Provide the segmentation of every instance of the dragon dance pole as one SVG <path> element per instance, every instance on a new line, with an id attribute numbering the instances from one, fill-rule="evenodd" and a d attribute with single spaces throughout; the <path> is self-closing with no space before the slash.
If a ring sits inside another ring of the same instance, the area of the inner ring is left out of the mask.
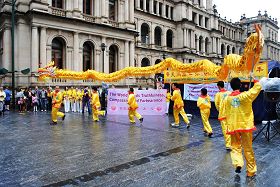
<path id="1" fill-rule="evenodd" d="M 250 77 L 249 90 L 251 88 L 252 84 L 253 73 L 255 65 L 255 58 L 256 54 L 256 50 L 255 48 L 253 59 L 252 69 L 251 70 Z"/>

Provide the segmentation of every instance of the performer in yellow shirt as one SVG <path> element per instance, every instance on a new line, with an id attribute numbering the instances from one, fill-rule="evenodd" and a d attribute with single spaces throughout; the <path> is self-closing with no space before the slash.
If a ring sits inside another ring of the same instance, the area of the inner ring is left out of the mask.
<path id="1" fill-rule="evenodd" d="M 128 101 L 129 102 L 127 102 L 129 106 L 128 111 L 128 113 L 129 119 L 131 123 L 135 123 L 135 121 L 134 117 L 137 117 L 139 120 L 141 124 L 143 122 L 143 118 L 137 111 L 138 106 L 134 93 L 134 89 L 132 88 L 130 88 L 129 92 Z"/>
<path id="2" fill-rule="evenodd" d="M 172 97 L 170 93 L 169 89 L 167 89 L 166 100 L 166 113 L 168 116 L 169 112 L 169 108 L 171 97 Z"/>
<path id="3" fill-rule="evenodd" d="M 219 81 L 217 84 L 217 86 L 219 90 L 219 91 L 215 96 L 215 100 L 214 98 L 216 108 L 219 113 L 218 119 L 220 119 L 220 109 L 222 101 L 226 98 L 225 97 L 229 95 L 231 93 L 224 88 L 224 83 L 223 81 Z M 222 131 L 224 136 L 224 140 L 226 148 L 226 150 L 231 150 L 231 137 L 226 132 L 227 129 L 226 124 L 224 120 L 222 120 L 221 122 L 220 120 Z"/>
<path id="4" fill-rule="evenodd" d="M 225 98 L 220 109 L 221 120 L 225 120 L 227 124 L 227 133 L 231 135 L 231 149 L 232 147 L 231 156 L 232 162 L 236 173 L 240 173 L 242 168 L 244 164 L 242 153 L 242 147 L 244 150 L 244 155 L 246 160 L 247 174 L 248 177 L 252 177 L 256 174 L 257 168 L 253 150 L 252 143 L 253 132 L 256 128 L 254 125 L 254 116 L 252 108 L 252 104 L 260 92 L 262 87 L 260 83 L 256 82 L 252 88 L 248 91 L 240 93 L 241 82 L 239 78 L 233 78 L 230 83 L 231 87 L 233 91 L 230 95 Z"/>
<path id="5" fill-rule="evenodd" d="M 71 100 L 72 98 L 71 102 L 71 106 L 72 112 L 76 112 L 77 110 L 77 103 L 76 105 L 77 98 L 77 94 L 76 89 L 72 87 L 71 92 L 72 90 Z"/>
<path id="6" fill-rule="evenodd" d="M 179 127 L 179 123 L 180 123 L 179 119 L 179 115 L 180 113 L 183 118 L 183 119 L 187 125 L 187 129 L 188 128 L 190 127 L 190 123 L 186 113 L 185 112 L 184 107 L 184 103 L 182 99 L 180 90 L 177 83 L 173 83 L 172 86 L 173 92 L 173 96 L 171 98 L 172 101 L 174 101 L 173 112 L 174 117 L 175 121 L 175 123 L 171 123 L 172 127 Z"/>
<path id="7" fill-rule="evenodd" d="M 91 96 L 92 100 L 91 99 L 92 103 L 93 116 L 93 120 L 97 122 L 98 120 L 99 122 L 99 120 L 98 116 L 101 115 L 105 116 L 106 112 L 107 111 L 100 111 L 101 105 L 99 99 L 99 95 L 97 91 L 97 87 L 93 87 L 93 91 Z"/>
<path id="8" fill-rule="evenodd" d="M 204 133 L 205 131 L 208 135 L 208 137 L 211 137 L 213 134 L 211 126 L 209 122 L 209 120 L 211 105 L 210 97 L 207 93 L 207 89 L 203 88 L 201 90 L 201 96 L 198 98 L 197 105 L 200 109 L 201 117 L 203 123 L 204 129 Z"/>
<path id="9" fill-rule="evenodd" d="M 61 112 L 59 112 L 60 106 L 61 108 L 61 104 L 63 101 L 63 94 L 60 92 L 59 87 L 60 86 L 56 86 L 55 91 L 51 93 L 52 97 L 52 114 L 51 112 L 52 117 L 52 121 L 51 125 L 56 125 L 58 120 L 57 121 L 57 117 L 61 117 L 63 121 L 65 118 L 65 114 Z"/>

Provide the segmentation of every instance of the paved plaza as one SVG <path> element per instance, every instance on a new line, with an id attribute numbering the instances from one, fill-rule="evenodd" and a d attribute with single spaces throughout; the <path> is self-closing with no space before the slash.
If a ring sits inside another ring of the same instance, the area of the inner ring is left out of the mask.
<path id="1" fill-rule="evenodd" d="M 202 132 L 202 125 L 199 117 L 195 117 L 189 130 L 183 126 L 178 129 L 170 128 L 169 123 L 174 119 L 170 116 L 145 116 L 143 125 L 130 125 L 126 116 L 109 116 L 101 119 L 99 123 L 93 122 L 90 116 L 78 114 L 67 114 L 65 121 L 56 126 L 50 126 L 50 113 L 27 113 L 21 114 L 12 112 L 2 117 L 0 125 L 0 186 L 95 186 L 206 186 L 280 186 L 280 137 L 276 136 L 269 144 L 263 137 L 259 137 L 254 143 L 254 147 L 258 169 L 257 177 L 252 180 L 246 179 L 246 172 L 244 167 L 240 175 L 236 175 L 231 164 L 230 154 L 225 149 L 220 127 L 217 120 L 210 120 L 214 131 L 214 137 L 208 138 Z"/>

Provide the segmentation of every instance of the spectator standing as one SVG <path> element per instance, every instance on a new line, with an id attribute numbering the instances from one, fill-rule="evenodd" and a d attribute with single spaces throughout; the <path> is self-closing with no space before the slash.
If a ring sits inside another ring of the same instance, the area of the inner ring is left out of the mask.
<path id="1" fill-rule="evenodd" d="M 10 110 L 10 106 L 11 96 L 12 95 L 10 90 L 9 90 L 7 86 L 6 89 L 4 91 L 6 95 L 5 102 L 5 108 L 8 112 Z"/>
<path id="2" fill-rule="evenodd" d="M 32 95 L 32 99 L 33 111 L 36 112 L 38 111 L 38 98 L 36 94 L 34 92 Z"/>
<path id="3" fill-rule="evenodd" d="M 0 87 L 0 115 L 2 115 L 3 114 L 4 116 L 4 104 L 6 96 L 6 95 L 3 89 L 3 87 Z"/>
<path id="4" fill-rule="evenodd" d="M 84 115 L 84 110 L 85 106 L 87 107 L 89 115 L 90 113 L 91 115 L 91 111 L 90 107 L 91 109 L 90 104 L 90 94 L 89 89 L 87 86 L 84 90 L 84 92 L 82 100 L 82 112 Z"/>
<path id="5" fill-rule="evenodd" d="M 47 109 L 47 101 L 48 103 L 47 96 L 47 92 L 44 87 L 43 89 L 42 87 L 42 89 L 39 95 L 39 99 L 41 104 L 41 111 L 46 111 Z"/>

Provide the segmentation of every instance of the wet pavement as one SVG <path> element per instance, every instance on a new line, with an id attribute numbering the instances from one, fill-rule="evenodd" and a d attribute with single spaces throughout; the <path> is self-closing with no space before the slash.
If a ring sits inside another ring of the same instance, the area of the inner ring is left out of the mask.
<path id="1" fill-rule="evenodd" d="M 195 117 L 189 130 L 183 126 L 178 129 L 171 128 L 169 124 L 174 118 L 166 116 L 145 116 L 143 125 L 130 125 L 126 116 L 108 116 L 107 119 L 101 118 L 101 122 L 93 122 L 90 116 L 78 114 L 67 114 L 64 122 L 59 121 L 57 126 L 49 126 L 50 113 L 27 113 L 23 114 L 11 113 L 0 119 L 0 186 L 112 186 L 223 186 L 280 186 L 280 136 L 278 135 L 268 143 L 263 136 L 258 137 L 254 144 L 254 148 L 257 161 L 258 171 L 257 177 L 252 180 L 246 179 L 245 167 L 240 175 L 236 175 L 232 166 L 230 156 L 225 149 L 220 127 L 217 120 L 210 120 L 214 133 L 213 138 L 205 137 L 202 131 L 202 125 L 199 117 Z"/>

